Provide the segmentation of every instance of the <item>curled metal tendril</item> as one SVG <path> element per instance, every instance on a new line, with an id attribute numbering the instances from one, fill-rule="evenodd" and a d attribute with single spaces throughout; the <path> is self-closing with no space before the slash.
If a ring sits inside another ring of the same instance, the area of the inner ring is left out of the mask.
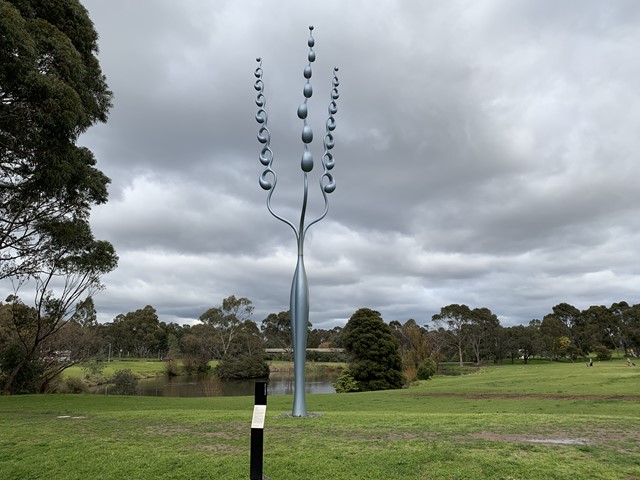
<path id="1" fill-rule="evenodd" d="M 257 58 L 258 65 L 254 74 L 256 78 L 254 85 L 255 90 L 258 92 L 256 98 L 256 103 L 258 110 L 255 117 L 260 126 L 257 137 L 258 140 L 263 146 L 259 156 L 260 163 L 266 167 L 259 179 L 260 186 L 265 190 L 271 190 L 275 188 L 276 176 L 271 167 L 273 160 L 273 153 L 270 147 L 271 136 L 267 125 L 268 121 L 268 116 L 266 110 L 266 99 L 264 95 L 264 84 L 262 78 L 263 72 L 261 59 Z M 269 180 L 269 176 L 273 178 L 273 182 Z"/>
<path id="2" fill-rule="evenodd" d="M 329 116 L 326 122 L 326 128 L 323 140 L 324 151 L 322 159 L 324 170 L 320 180 L 320 184 L 324 193 L 332 193 L 336 187 L 335 181 L 329 172 L 335 165 L 335 159 L 330 151 L 335 145 L 335 140 L 332 133 L 336 127 L 336 122 L 334 116 L 337 112 L 337 103 L 336 101 L 339 97 L 338 87 L 339 81 L 337 76 L 338 68 L 334 66 L 334 73 L 332 81 L 332 87 L 330 97 L 330 101 L 328 109 Z M 323 183 L 326 179 L 327 183 Z"/>

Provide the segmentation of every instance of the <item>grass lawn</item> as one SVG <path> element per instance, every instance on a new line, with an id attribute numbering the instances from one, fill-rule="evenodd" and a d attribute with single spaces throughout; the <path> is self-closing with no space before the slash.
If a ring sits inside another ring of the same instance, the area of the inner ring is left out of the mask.
<path id="1" fill-rule="evenodd" d="M 593 479 L 640 480 L 640 368 L 625 367 L 622 361 L 597 363 L 591 369 L 583 364 L 511 365 L 481 369 L 475 374 L 457 377 L 439 377 L 409 389 L 369 393 L 307 395 L 308 410 L 320 416 L 300 419 L 288 417 L 293 399 L 289 396 L 269 396 L 265 435 L 265 472 L 272 480 L 315 479 L 345 480 L 360 479 L 500 479 L 504 480 Z M 249 470 L 249 440 L 253 401 L 252 397 L 192 398 L 51 395 L 0 397 L 0 479 L 247 479 Z"/>
<path id="2" fill-rule="evenodd" d="M 105 362 L 101 375 L 107 378 L 112 378 L 116 371 L 128 369 L 141 378 L 148 378 L 163 375 L 165 371 L 165 362 L 157 360 L 143 359 L 128 359 L 124 360 L 114 359 L 110 362 Z M 81 378 L 85 375 L 80 365 L 76 365 L 69 368 L 64 371 L 64 376 Z"/>
<path id="3" fill-rule="evenodd" d="M 162 361 L 147 359 L 114 359 L 110 362 L 105 362 L 101 375 L 103 378 L 112 378 L 118 370 L 130 369 L 138 378 L 149 378 L 164 375 L 166 363 Z M 307 362 L 307 370 L 312 371 L 316 369 L 328 368 L 333 369 L 341 369 L 346 367 L 347 363 L 323 362 Z M 269 361 L 272 371 L 293 371 L 293 362 L 283 361 Z M 80 364 L 67 368 L 63 373 L 64 377 L 72 377 L 83 378 L 85 374 Z M 218 361 L 214 360 L 209 363 L 212 369 L 216 367 Z"/>

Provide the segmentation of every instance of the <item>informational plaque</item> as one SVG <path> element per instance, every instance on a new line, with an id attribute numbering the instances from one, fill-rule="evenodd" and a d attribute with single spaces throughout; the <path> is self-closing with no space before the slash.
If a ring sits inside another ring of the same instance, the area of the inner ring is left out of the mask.
<path id="1" fill-rule="evenodd" d="M 266 413 L 266 405 L 254 405 L 253 415 L 251 429 L 264 429 L 264 425 Z"/>

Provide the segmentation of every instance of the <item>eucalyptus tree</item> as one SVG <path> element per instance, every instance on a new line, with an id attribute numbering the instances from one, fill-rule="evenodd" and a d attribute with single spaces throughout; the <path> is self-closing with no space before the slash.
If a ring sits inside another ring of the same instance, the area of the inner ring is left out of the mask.
<path id="1" fill-rule="evenodd" d="M 244 297 L 236 298 L 234 294 L 223 300 L 221 305 L 217 307 L 213 307 L 205 311 L 198 319 L 211 328 L 213 340 L 214 357 L 219 358 L 223 358 L 228 352 L 235 338 L 239 335 L 242 330 L 243 323 L 251 318 L 254 308 L 250 299 Z"/>
<path id="2" fill-rule="evenodd" d="M 431 345 L 427 329 L 418 325 L 414 319 L 409 319 L 403 324 L 397 321 L 392 321 L 389 325 L 392 332 L 399 342 L 399 349 L 402 360 L 405 373 L 416 372 L 421 363 L 431 355 Z"/>
<path id="3" fill-rule="evenodd" d="M 14 1 L 0 0 L 0 161 L 0 278 L 29 275 L 42 272 L 54 256 L 66 247 L 66 236 L 59 233 L 87 230 L 90 206 L 106 202 L 109 179 L 97 168 L 95 159 L 91 151 L 76 144 L 78 137 L 92 125 L 106 120 L 112 97 L 96 56 L 98 49 L 98 36 L 85 8 L 76 0 L 28 0 Z"/>
<path id="4" fill-rule="evenodd" d="M 78 137 L 95 123 L 106 121 L 112 97 L 97 59 L 98 36 L 86 10 L 78 0 L 0 0 L 0 279 L 11 279 L 10 337 L 17 340 L 13 367 L 3 366 L 4 391 L 12 391 L 15 380 L 41 360 L 43 345 L 67 327 L 74 306 L 101 288 L 100 276 L 116 268 L 117 257 L 111 243 L 94 239 L 89 223 L 91 206 L 106 202 L 109 179 L 96 167 L 96 161 L 91 151 L 77 144 Z M 36 290 L 33 308 L 21 303 L 20 294 L 25 288 Z"/>
<path id="5" fill-rule="evenodd" d="M 30 277 L 18 277 L 13 284 L 14 292 L 6 301 L 13 306 L 6 311 L 10 317 L 6 323 L 15 353 L 12 362 L 0 366 L 4 385 L 2 389 L 8 393 L 14 392 L 14 380 L 41 361 L 47 343 L 59 336 L 73 317 L 75 306 L 84 303 L 86 298 L 92 296 L 103 287 L 100 280 L 102 275 L 114 269 L 118 260 L 112 246 L 107 242 L 94 241 L 88 226 L 75 230 L 63 229 L 62 240 L 59 244 L 65 247 L 50 252 L 47 262 L 43 262 L 38 272 L 32 272 Z M 19 292 L 24 285 L 33 286 L 35 290 L 34 307 L 28 308 L 20 299 Z"/>
<path id="6" fill-rule="evenodd" d="M 476 363 L 480 365 L 482 350 L 491 339 L 496 337 L 500 324 L 496 315 L 491 312 L 491 310 L 485 307 L 473 309 L 468 323 L 462 325 L 463 332 L 468 344 L 471 348 L 476 358 Z"/>
<path id="7" fill-rule="evenodd" d="M 624 350 L 625 355 L 629 354 L 630 349 L 637 354 L 640 347 L 640 304 L 630 306 L 627 302 L 619 302 L 613 304 L 610 308 L 611 314 L 617 317 L 617 321 L 620 331 L 620 342 Z"/>
<path id="8" fill-rule="evenodd" d="M 591 337 L 595 345 L 600 344 L 610 349 L 615 349 L 619 346 L 621 333 L 620 316 L 614 315 L 610 309 L 602 305 L 591 306 L 583 311 L 582 315 L 586 318 L 587 328 L 591 333 Z"/>
<path id="9" fill-rule="evenodd" d="M 291 328 L 291 318 L 290 311 L 282 311 L 276 314 L 274 313 L 269 314 L 261 323 L 260 328 L 264 337 L 265 345 L 268 348 L 282 348 L 291 353 L 293 347 L 292 343 Z"/>
<path id="10" fill-rule="evenodd" d="M 250 320 L 246 320 L 241 323 L 238 333 L 233 339 L 229 348 L 226 354 L 221 360 L 216 367 L 216 372 L 222 379 L 236 379 L 265 378 L 269 376 L 269 366 L 266 360 L 262 335 L 256 323 Z"/>
<path id="11" fill-rule="evenodd" d="M 473 314 L 470 308 L 466 305 L 452 304 L 441 308 L 440 313 L 432 315 L 432 319 L 438 328 L 442 328 L 449 343 L 456 348 L 458 353 L 459 365 L 463 367 L 463 352 L 467 345 L 468 341 L 467 335 L 468 333 L 468 327 L 471 323 L 473 318 Z"/>
<path id="12" fill-rule="evenodd" d="M 167 337 L 165 325 L 159 321 L 156 309 L 151 304 L 140 309 L 124 314 L 117 315 L 109 326 L 109 336 L 115 351 L 127 355 L 132 355 L 138 357 L 154 357 L 167 350 Z"/>

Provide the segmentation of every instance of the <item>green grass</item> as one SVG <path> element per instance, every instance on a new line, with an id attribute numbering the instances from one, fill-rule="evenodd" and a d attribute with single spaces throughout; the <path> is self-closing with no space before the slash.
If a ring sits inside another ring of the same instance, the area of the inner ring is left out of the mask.
<path id="1" fill-rule="evenodd" d="M 301 419 L 289 417 L 291 396 L 270 396 L 265 429 L 265 472 L 272 480 L 315 479 L 347 480 L 358 479 L 527 479 L 640 479 L 640 368 L 628 368 L 620 361 L 598 363 L 591 369 L 582 364 L 558 364 L 491 367 L 467 376 L 436 378 L 411 389 L 336 395 L 307 395 L 308 409 L 322 416 Z M 0 479 L 248 479 L 250 426 L 253 398 L 247 397 L 189 398 L 50 395 L 0 397 Z"/>
<path id="2" fill-rule="evenodd" d="M 129 369 L 140 378 L 148 378 L 163 375 L 165 371 L 165 362 L 154 360 L 145 359 L 125 360 L 115 359 L 110 362 L 104 362 L 105 367 L 102 371 L 102 376 L 108 378 L 112 378 L 117 370 Z M 76 365 L 69 368 L 64 371 L 64 376 L 81 378 L 85 375 L 81 365 Z"/>
<path id="3" fill-rule="evenodd" d="M 114 359 L 110 362 L 106 362 L 101 374 L 105 378 L 112 378 L 118 370 L 130 369 L 138 378 L 149 378 L 164 375 L 166 363 L 162 361 L 147 359 Z M 332 369 L 341 369 L 346 367 L 346 363 L 322 362 L 307 362 L 307 369 L 311 371 L 315 369 L 329 368 Z M 85 375 L 81 365 L 76 365 L 68 368 L 64 372 L 64 377 L 70 377 L 83 378 Z M 293 371 L 293 362 L 281 361 L 272 361 L 268 363 L 276 370 L 289 370 Z M 212 369 L 217 365 L 218 361 L 214 360 L 209 363 Z"/>

